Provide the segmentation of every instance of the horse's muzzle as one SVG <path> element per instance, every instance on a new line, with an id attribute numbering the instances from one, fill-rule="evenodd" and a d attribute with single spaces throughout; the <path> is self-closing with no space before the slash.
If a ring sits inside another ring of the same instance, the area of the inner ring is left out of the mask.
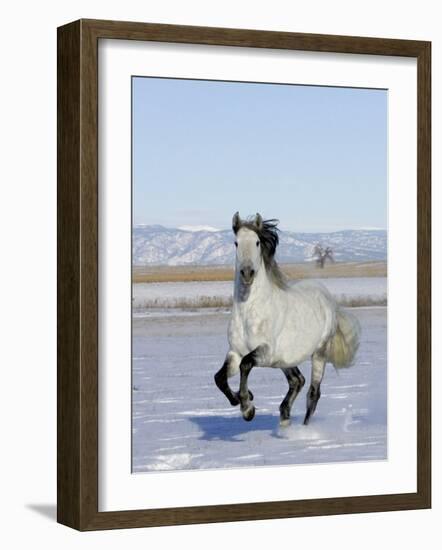
<path id="1" fill-rule="evenodd" d="M 252 284 L 255 275 L 255 271 L 252 266 L 242 266 L 240 270 L 241 279 L 243 283 L 248 285 Z"/>

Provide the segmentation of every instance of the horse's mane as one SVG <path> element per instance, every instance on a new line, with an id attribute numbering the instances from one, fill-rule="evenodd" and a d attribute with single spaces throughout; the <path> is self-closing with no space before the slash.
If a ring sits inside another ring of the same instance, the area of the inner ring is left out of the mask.
<path id="1" fill-rule="evenodd" d="M 281 289 L 288 289 L 288 284 L 287 279 L 280 269 L 274 257 L 279 241 L 279 229 L 277 226 L 280 220 L 274 219 L 262 220 L 258 225 L 255 218 L 249 218 L 246 220 L 240 220 L 240 223 L 234 229 L 235 235 L 240 228 L 244 227 L 253 231 L 257 234 L 261 244 L 262 254 L 266 270 L 272 282 Z"/>

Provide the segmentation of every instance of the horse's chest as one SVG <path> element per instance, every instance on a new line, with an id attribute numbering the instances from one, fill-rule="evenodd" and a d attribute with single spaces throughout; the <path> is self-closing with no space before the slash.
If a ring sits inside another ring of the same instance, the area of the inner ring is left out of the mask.
<path id="1" fill-rule="evenodd" d="M 268 328 L 268 317 L 264 316 L 262 312 L 257 308 L 251 308 L 247 314 L 244 319 L 244 324 L 247 335 L 253 338 L 258 335 L 265 333 Z"/>
<path id="2" fill-rule="evenodd" d="M 265 342 L 270 331 L 270 323 L 269 316 L 264 313 L 263 308 L 258 308 L 251 306 L 237 311 L 232 320 L 231 335 L 233 343 L 244 351 L 249 352 Z"/>

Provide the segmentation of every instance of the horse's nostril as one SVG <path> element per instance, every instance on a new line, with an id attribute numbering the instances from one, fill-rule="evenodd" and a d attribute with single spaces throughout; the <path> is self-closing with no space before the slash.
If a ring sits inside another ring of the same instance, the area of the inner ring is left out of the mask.
<path id="1" fill-rule="evenodd" d="M 255 273 L 256 272 L 252 269 L 250 272 L 251 277 L 253 277 Z"/>
<path id="2" fill-rule="evenodd" d="M 243 277 L 245 274 L 243 269 L 241 269 L 240 272 Z"/>

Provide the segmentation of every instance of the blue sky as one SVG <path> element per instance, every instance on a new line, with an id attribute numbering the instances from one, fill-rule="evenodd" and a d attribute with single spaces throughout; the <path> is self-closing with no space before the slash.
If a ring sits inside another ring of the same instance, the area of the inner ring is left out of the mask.
<path id="1" fill-rule="evenodd" d="M 171 227 L 186 225 L 207 225 L 228 229 L 233 213 L 238 210 L 243 217 L 259 211 L 265 218 L 278 218 L 282 228 L 298 231 L 329 231 L 347 229 L 387 227 L 387 91 L 379 90 L 214 81 L 202 81 L 133 77 L 133 223 L 160 224 Z"/>

